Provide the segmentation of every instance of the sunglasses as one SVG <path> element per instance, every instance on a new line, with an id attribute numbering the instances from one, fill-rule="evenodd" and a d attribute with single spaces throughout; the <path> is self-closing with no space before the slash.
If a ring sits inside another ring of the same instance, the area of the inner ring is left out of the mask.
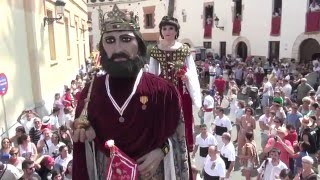
<path id="1" fill-rule="evenodd" d="M 281 123 L 278 121 L 274 121 L 274 123 Z"/>
<path id="2" fill-rule="evenodd" d="M 14 152 L 16 153 L 10 153 L 11 156 L 16 155 L 18 155 L 18 152 Z"/>

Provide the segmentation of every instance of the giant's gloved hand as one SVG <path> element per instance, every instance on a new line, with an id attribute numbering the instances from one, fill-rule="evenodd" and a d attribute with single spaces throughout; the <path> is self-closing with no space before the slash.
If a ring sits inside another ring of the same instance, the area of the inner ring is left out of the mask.
<path id="1" fill-rule="evenodd" d="M 141 177 L 145 180 L 151 179 L 154 174 L 155 174 L 157 169 L 158 169 L 160 163 L 163 159 L 164 158 L 164 154 L 160 148 L 157 148 L 148 153 L 137 160 L 139 173 L 140 173 Z"/>
<path id="2" fill-rule="evenodd" d="M 84 142 L 86 141 L 84 140 L 92 141 L 96 136 L 96 134 L 94 130 L 90 124 L 89 121 L 87 124 L 83 124 L 83 121 L 76 119 L 74 122 L 74 126 L 73 137 L 72 135 L 73 142 L 79 142 L 77 141 Z"/>

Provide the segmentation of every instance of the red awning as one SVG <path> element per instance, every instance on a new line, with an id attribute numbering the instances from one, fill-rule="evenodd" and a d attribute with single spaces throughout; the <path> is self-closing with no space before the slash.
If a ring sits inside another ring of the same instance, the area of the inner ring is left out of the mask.
<path id="1" fill-rule="evenodd" d="M 278 36 L 280 35 L 281 27 L 281 16 L 275 16 L 277 17 L 272 17 L 271 31 L 270 35 L 273 36 Z"/>
<path id="2" fill-rule="evenodd" d="M 241 20 L 237 18 L 235 18 L 233 22 L 233 32 L 232 30 L 233 35 L 240 35 L 241 29 Z"/>
<path id="3" fill-rule="evenodd" d="M 320 31 L 320 11 L 316 11 L 314 12 L 308 12 L 306 15 L 306 27 L 305 31 L 308 32 L 315 32 Z"/>

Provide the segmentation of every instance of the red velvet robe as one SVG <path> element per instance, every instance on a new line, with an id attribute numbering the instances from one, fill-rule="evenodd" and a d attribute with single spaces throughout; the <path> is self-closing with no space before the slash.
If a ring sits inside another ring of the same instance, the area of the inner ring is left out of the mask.
<path id="1" fill-rule="evenodd" d="M 88 108 L 88 117 L 97 135 L 95 140 L 97 148 L 109 157 L 109 153 L 104 147 L 104 142 L 110 139 L 115 140 L 115 144 L 125 153 L 130 157 L 136 160 L 147 153 L 156 148 L 161 147 L 166 140 L 174 133 L 178 125 L 181 111 L 180 99 L 179 94 L 173 84 L 167 82 L 161 78 L 148 73 L 144 73 L 139 84 L 136 92 L 122 116 L 126 119 L 124 123 L 119 122 L 119 114 L 112 104 L 106 92 L 105 80 L 105 76 L 96 78 L 94 83 Z M 131 93 L 135 79 L 110 78 L 110 90 L 111 94 L 120 107 L 121 107 Z M 86 164 L 85 151 L 84 143 L 74 143 L 73 174 L 73 179 L 80 180 L 87 180 L 88 176 Z M 88 86 L 82 92 L 76 112 L 76 118 L 80 114 L 84 105 L 84 100 L 87 96 Z M 146 110 L 141 109 L 143 104 L 139 101 L 141 96 L 148 96 L 148 101 Z"/>

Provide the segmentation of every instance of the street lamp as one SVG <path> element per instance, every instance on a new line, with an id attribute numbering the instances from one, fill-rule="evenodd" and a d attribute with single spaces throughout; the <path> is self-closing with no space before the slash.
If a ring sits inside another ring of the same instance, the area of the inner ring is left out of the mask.
<path id="1" fill-rule="evenodd" d="M 214 21 L 215 22 L 215 26 L 218 28 L 222 30 L 224 30 L 224 27 L 223 26 L 219 26 L 219 20 L 220 20 L 216 15 Z"/>
<path id="2" fill-rule="evenodd" d="M 56 10 L 57 17 L 58 16 L 60 16 L 56 18 L 48 17 L 44 17 L 43 22 L 44 20 L 44 27 L 47 23 L 48 25 L 54 23 L 52 22 L 57 21 L 61 19 L 62 19 L 62 18 L 64 14 L 64 7 L 66 3 L 62 0 L 56 0 L 55 4 Z"/>

